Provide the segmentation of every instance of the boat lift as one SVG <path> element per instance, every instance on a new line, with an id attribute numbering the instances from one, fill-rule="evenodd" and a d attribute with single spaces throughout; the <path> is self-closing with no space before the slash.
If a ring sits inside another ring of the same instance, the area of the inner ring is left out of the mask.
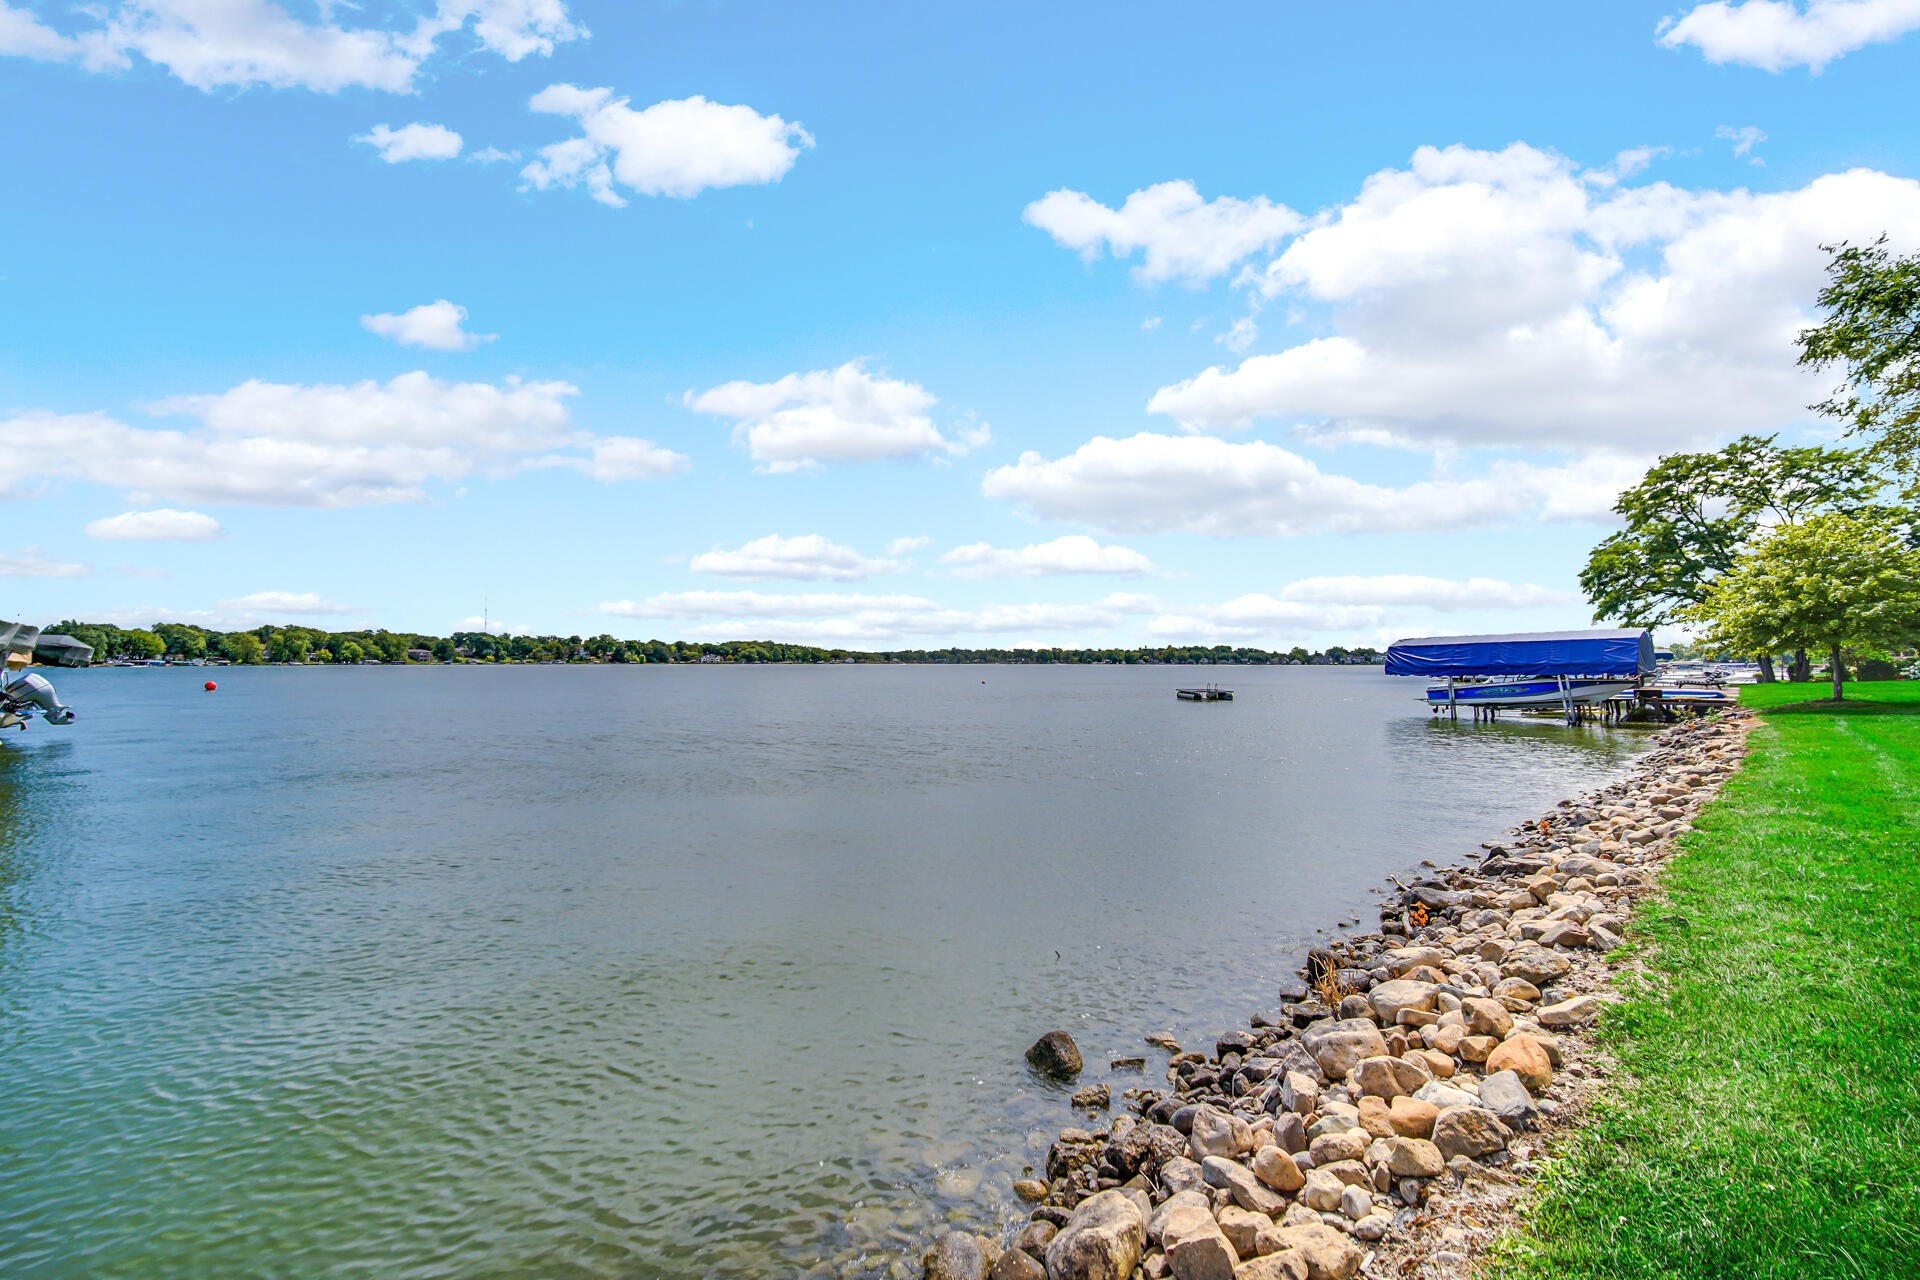
<path id="1" fill-rule="evenodd" d="M 1446 681 L 1429 687 L 1425 701 L 1437 713 L 1443 709 L 1455 721 L 1463 703 L 1478 717 L 1505 707 L 1560 707 L 1569 725 L 1577 723 L 1580 707 L 1637 687 L 1656 667 L 1650 630 L 1641 628 L 1472 636 L 1410 638 L 1391 644 L 1386 657 L 1385 674 L 1419 676 Z"/>

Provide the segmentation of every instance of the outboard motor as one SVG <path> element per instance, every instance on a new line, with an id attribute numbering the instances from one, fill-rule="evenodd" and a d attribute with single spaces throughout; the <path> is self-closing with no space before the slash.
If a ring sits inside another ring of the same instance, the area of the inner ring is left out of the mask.
<path id="1" fill-rule="evenodd" d="M 72 709 L 60 703 L 51 683 L 41 676 L 23 669 L 33 660 L 41 636 L 38 627 L 0 621 L 0 728 L 23 727 L 25 720 L 37 715 L 56 725 L 69 725 L 76 719 Z M 91 648 L 68 637 L 59 637 L 65 644 L 62 654 L 79 665 L 91 657 Z"/>
<path id="2" fill-rule="evenodd" d="M 36 708 L 48 723 L 63 726 L 73 723 L 76 715 L 71 708 L 60 703 L 51 682 L 36 673 L 22 672 L 7 678 L 0 686 L 0 712 L 23 719 L 35 713 L 28 708 Z"/>

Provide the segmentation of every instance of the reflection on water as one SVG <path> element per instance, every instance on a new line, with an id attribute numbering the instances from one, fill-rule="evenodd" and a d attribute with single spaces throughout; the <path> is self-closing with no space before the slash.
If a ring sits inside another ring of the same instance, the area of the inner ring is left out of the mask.
<path id="1" fill-rule="evenodd" d="M 0 1130 L 0 1271 L 10 1277 L 345 1274 L 626 1277 L 885 1273 L 939 1221 L 996 1222 L 1018 1214 L 1009 1186 L 1068 1116 L 1063 1093 L 1028 1076 L 1020 1052 L 1039 1032 L 1062 1025 L 1079 1038 L 1094 1080 L 1153 1029 L 1208 1037 L 1272 1002 L 1273 985 L 1322 926 L 1365 910 L 1385 873 L 1470 852 L 1478 840 L 1629 763 L 1633 735 L 1547 723 L 1433 724 L 1410 686 L 1365 670 L 1233 670 L 1234 704 L 1178 704 L 1165 669 L 929 668 L 233 669 L 208 696 L 190 670 L 72 672 L 61 688 L 84 718 L 62 736 L 41 726 L 0 746 L 0 1063 L 10 1091 Z"/>

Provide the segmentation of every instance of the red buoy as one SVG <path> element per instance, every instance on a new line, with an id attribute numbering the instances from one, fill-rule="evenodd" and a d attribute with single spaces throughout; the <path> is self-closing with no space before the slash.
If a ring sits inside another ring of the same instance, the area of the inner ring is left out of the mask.
<path id="1" fill-rule="evenodd" d="M 205 690 L 211 692 L 216 690 L 217 686 L 214 681 L 206 681 L 204 687 Z"/>

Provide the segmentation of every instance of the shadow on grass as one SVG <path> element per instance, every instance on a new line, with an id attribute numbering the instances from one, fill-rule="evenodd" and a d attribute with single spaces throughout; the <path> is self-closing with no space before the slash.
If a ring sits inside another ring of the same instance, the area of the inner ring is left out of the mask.
<path id="1" fill-rule="evenodd" d="M 1829 698 L 1758 709 L 1764 715 L 1771 716 L 1789 714 L 1874 715 L 1920 716 L 1920 701 L 1908 702 L 1884 702 L 1849 698 L 1837 702 Z"/>

